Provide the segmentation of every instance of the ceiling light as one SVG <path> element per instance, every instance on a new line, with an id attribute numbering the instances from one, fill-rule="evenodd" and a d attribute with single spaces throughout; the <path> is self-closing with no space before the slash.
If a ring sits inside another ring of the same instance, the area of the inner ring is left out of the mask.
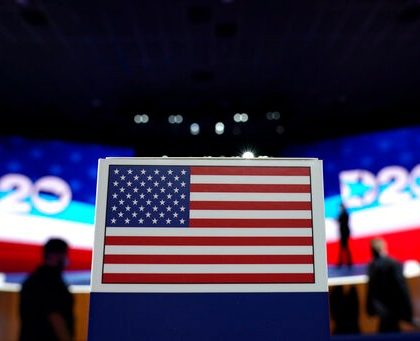
<path id="1" fill-rule="evenodd" d="M 235 122 L 244 122 L 248 121 L 248 114 L 246 113 L 236 113 L 233 118 Z"/>
<path id="2" fill-rule="evenodd" d="M 178 114 L 179 115 L 175 115 L 175 123 L 179 123 L 178 124 L 182 123 L 183 119 L 183 116 Z"/>
<path id="3" fill-rule="evenodd" d="M 266 114 L 266 118 L 269 120 L 279 120 L 281 115 L 280 112 L 276 111 L 272 112 L 267 112 Z"/>
<path id="4" fill-rule="evenodd" d="M 138 124 L 143 123 L 147 123 L 149 120 L 149 116 L 146 114 L 136 114 L 134 117 L 134 122 Z"/>
<path id="5" fill-rule="evenodd" d="M 219 135 L 223 134 L 224 132 L 224 124 L 221 122 L 217 122 L 215 126 L 215 133 Z"/>
<path id="6" fill-rule="evenodd" d="M 178 114 L 176 115 L 169 115 L 168 118 L 168 122 L 171 124 L 178 124 L 182 123 L 183 119 L 183 116 Z"/>
<path id="7" fill-rule="evenodd" d="M 240 113 L 236 113 L 233 118 L 235 122 L 241 122 L 241 115 Z"/>
<path id="8" fill-rule="evenodd" d="M 192 123 L 190 126 L 190 133 L 193 135 L 198 135 L 200 132 L 200 128 L 199 124 L 195 123 Z"/>

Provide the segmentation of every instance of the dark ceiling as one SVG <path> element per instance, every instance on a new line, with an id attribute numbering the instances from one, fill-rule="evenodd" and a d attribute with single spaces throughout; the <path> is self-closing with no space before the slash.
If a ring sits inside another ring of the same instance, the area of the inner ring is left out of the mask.
<path id="1" fill-rule="evenodd" d="M 290 144 L 303 143 L 345 135 L 420 123 L 420 3 L 415 1 L 379 0 L 348 1 L 274 0 L 270 1 L 216 0 L 212 1 L 62 0 L 1 0 L 0 6 L 0 108 L 3 118 L 0 134 L 17 134 L 38 138 L 54 138 L 136 147 L 139 156 L 204 156 L 236 155 L 246 147 L 253 147 L 259 155 L 280 156 L 282 149 Z M 167 117 L 171 114 L 182 114 L 185 120 L 179 125 L 169 125 Z M 147 113 L 150 118 L 149 124 L 135 124 L 133 115 Z M 236 112 L 249 114 L 248 123 L 235 123 L 232 118 Z M 201 135 L 190 136 L 189 124 L 197 121 L 201 126 Z M 219 121 L 225 122 L 225 134 L 214 134 L 213 125 Z M 280 112 L 280 120 L 267 120 L 266 112 Z"/>

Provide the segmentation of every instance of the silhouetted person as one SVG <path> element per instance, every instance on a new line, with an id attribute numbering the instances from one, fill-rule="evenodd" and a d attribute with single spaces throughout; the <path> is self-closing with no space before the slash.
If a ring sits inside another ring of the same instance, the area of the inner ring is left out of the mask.
<path id="1" fill-rule="evenodd" d="M 413 312 L 408 285 L 403 273 L 403 265 L 398 261 L 388 255 L 387 245 L 384 239 L 380 238 L 373 238 L 370 243 L 373 260 L 368 264 L 368 279 L 366 307 L 369 315 L 379 317 L 379 325 L 378 332 L 396 332 L 400 331 L 399 321 L 413 322 Z"/>
<path id="2" fill-rule="evenodd" d="M 46 242 L 43 249 L 43 263 L 24 280 L 20 293 L 20 316 L 21 322 L 20 337 L 19 341 L 68 341 L 73 340 L 74 330 L 73 301 L 73 297 L 62 277 L 62 273 L 67 263 L 68 249 L 67 243 L 63 239 L 53 238 Z"/>
<path id="3" fill-rule="evenodd" d="M 349 241 L 351 233 L 349 221 L 350 220 L 348 211 L 343 203 L 340 203 L 340 209 L 339 214 L 337 219 L 339 228 L 339 238 L 340 236 L 339 245 L 338 266 L 342 266 L 344 263 L 350 267 L 353 265 L 352 260 L 351 249 L 350 251 Z"/>
<path id="4" fill-rule="evenodd" d="M 359 299 L 356 287 L 352 285 L 345 291 L 343 285 L 336 285 L 331 288 L 330 297 L 330 309 L 331 317 L 334 322 L 334 327 L 331 334 L 356 334 L 360 333 L 359 320 Z"/>

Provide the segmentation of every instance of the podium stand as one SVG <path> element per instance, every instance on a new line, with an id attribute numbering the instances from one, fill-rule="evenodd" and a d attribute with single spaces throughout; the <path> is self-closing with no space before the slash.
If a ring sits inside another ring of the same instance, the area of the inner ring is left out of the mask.
<path id="1" fill-rule="evenodd" d="M 88 341 L 103 340 L 298 340 L 329 340 L 329 318 L 322 173 L 322 162 L 317 159 L 297 159 L 268 158 L 260 159 L 222 158 L 108 158 L 99 160 L 97 194 L 88 333 Z"/>

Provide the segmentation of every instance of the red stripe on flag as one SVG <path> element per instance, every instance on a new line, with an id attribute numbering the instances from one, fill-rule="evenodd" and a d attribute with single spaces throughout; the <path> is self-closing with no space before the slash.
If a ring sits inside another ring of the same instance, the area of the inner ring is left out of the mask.
<path id="1" fill-rule="evenodd" d="M 313 255 L 104 255 L 104 264 L 313 264 Z"/>
<path id="2" fill-rule="evenodd" d="M 218 192 L 222 193 L 227 192 L 237 193 L 235 192 L 252 193 L 310 193 L 311 189 L 311 185 L 301 184 L 229 184 L 225 183 L 219 184 L 208 184 L 190 183 L 190 192 Z"/>
<path id="3" fill-rule="evenodd" d="M 254 274 L 246 273 L 224 274 L 193 274 L 189 273 L 185 274 L 162 274 L 140 273 L 136 274 L 130 273 L 104 273 L 102 279 L 102 283 L 109 284 L 160 284 L 179 284 L 186 283 L 207 284 L 212 284 L 216 283 L 221 284 L 242 283 L 240 284 L 267 283 L 314 283 L 314 273 L 302 273 L 296 274 L 292 273 L 270 274 Z"/>
<path id="4" fill-rule="evenodd" d="M 310 167 L 243 167 L 239 166 L 217 167 L 207 167 L 195 166 L 191 168 L 191 175 L 263 175 L 270 176 L 268 175 L 289 176 L 310 176 Z"/>
<path id="5" fill-rule="evenodd" d="M 293 202 L 285 201 L 281 202 L 263 201 L 254 201 L 256 202 L 248 201 L 192 201 L 190 203 L 190 209 L 203 210 L 311 210 L 312 208 L 311 202 Z"/>
<path id="6" fill-rule="evenodd" d="M 222 236 L 190 236 L 186 237 L 182 236 L 107 236 L 105 241 L 106 245 L 221 245 L 225 246 L 232 245 L 244 246 L 248 245 L 259 246 L 284 246 L 289 245 L 293 246 L 300 245 L 312 245 L 312 237 L 262 237 L 258 236 L 254 237 Z"/>
<path id="7" fill-rule="evenodd" d="M 295 228 L 307 228 L 312 227 L 312 219 L 190 219 L 190 223 L 189 226 L 197 228 L 202 227 L 217 227 L 248 228 L 288 228 L 286 227 Z"/>

